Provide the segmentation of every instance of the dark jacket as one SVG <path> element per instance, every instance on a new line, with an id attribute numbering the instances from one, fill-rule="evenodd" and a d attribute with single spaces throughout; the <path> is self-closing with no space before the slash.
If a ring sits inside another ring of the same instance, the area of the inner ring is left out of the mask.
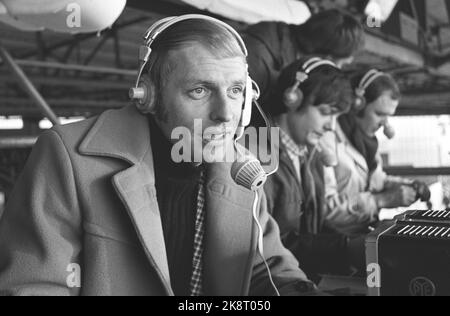
<path id="1" fill-rule="evenodd" d="M 297 258 L 303 271 L 312 279 L 317 279 L 317 274 L 331 273 L 336 274 L 346 274 L 350 272 L 350 265 L 347 254 L 348 237 L 331 231 L 324 227 L 322 215 L 326 206 L 324 187 L 323 165 L 319 159 L 313 159 L 312 164 L 313 175 L 316 183 L 316 207 L 306 206 L 302 185 L 298 179 L 294 166 L 287 153 L 285 147 L 281 143 L 280 148 L 280 164 L 277 173 L 269 178 L 265 186 L 269 211 L 279 224 L 283 243 Z"/>
<path id="2" fill-rule="evenodd" d="M 283 69 L 301 56 L 301 51 L 293 35 L 293 29 L 295 26 L 280 22 L 264 22 L 251 26 L 244 32 L 243 38 L 249 53 L 248 59 L 250 76 L 256 81 L 260 88 L 262 94 L 260 100 L 263 106 L 267 103 L 275 87 L 280 73 Z"/>
<path id="3" fill-rule="evenodd" d="M 155 186 L 155 181 L 152 148 L 147 118 L 139 113 L 134 106 L 118 110 L 110 110 L 98 117 L 67 126 L 57 127 L 44 133 L 37 143 L 9 201 L 0 223 L 0 294 L 19 295 L 172 295 L 172 291 L 164 239 Z M 206 204 L 206 231 L 204 255 L 204 289 L 206 295 L 274 295 L 265 265 L 257 253 L 258 229 L 252 217 L 254 193 L 238 186 L 230 176 L 231 163 L 218 163 L 209 165 L 205 190 Z M 277 225 L 267 211 L 265 194 L 261 190 L 257 204 L 257 215 L 263 228 L 264 252 L 275 282 L 281 292 L 291 285 L 295 285 L 295 292 L 312 290 L 293 255 L 282 246 Z M 74 264 L 80 265 L 81 287 L 73 287 L 66 281 L 74 276 L 72 271 Z"/>

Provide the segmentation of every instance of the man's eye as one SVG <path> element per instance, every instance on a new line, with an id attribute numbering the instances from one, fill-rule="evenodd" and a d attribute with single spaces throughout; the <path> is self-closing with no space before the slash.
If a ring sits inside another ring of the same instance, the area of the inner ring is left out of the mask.
<path id="1" fill-rule="evenodd" d="M 201 94 L 205 92 L 205 89 L 201 88 L 198 88 L 194 90 L 194 93 L 199 94 Z"/>
<path id="2" fill-rule="evenodd" d="M 207 92 L 205 88 L 197 88 L 192 90 L 191 90 L 189 94 L 194 98 L 198 99 L 203 97 L 205 96 Z"/>
<path id="3" fill-rule="evenodd" d="M 241 87 L 235 87 L 230 90 L 232 95 L 232 96 L 237 97 L 242 96 L 240 95 L 244 95 L 243 94 L 244 89 Z"/>
<path id="4" fill-rule="evenodd" d="M 243 92 L 243 88 L 239 87 L 234 88 L 232 89 L 233 93 L 238 94 L 242 93 Z"/>

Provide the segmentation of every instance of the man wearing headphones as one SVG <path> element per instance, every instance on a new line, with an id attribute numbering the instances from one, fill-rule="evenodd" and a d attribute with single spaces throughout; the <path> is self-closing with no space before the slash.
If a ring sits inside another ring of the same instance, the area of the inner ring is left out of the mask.
<path id="1" fill-rule="evenodd" d="M 429 189 L 424 183 L 386 175 L 383 171 L 381 158 L 378 151 L 378 142 L 376 134 L 382 127 L 387 138 L 394 138 L 394 131 L 389 122 L 389 117 L 394 115 L 400 102 L 401 94 L 398 86 L 394 79 L 386 73 L 373 69 L 352 76 L 352 82 L 356 97 L 356 101 L 352 111 L 340 117 L 335 135 L 329 134 L 323 138 L 323 146 L 330 149 L 336 149 L 337 157 L 337 165 L 327 170 L 327 191 L 328 211 L 325 219 L 328 226 L 349 236 L 356 236 L 368 233 L 369 226 L 377 223 L 380 209 L 402 207 L 409 206 L 419 199 L 423 201 L 428 201 L 430 197 Z"/>
<path id="2" fill-rule="evenodd" d="M 266 200 L 263 191 L 257 194 L 236 184 L 230 176 L 231 162 L 199 163 L 192 158 L 207 146 L 218 148 L 234 144 L 233 134 L 240 134 L 247 123 L 242 119 L 252 100 L 247 69 L 245 45 L 235 31 L 223 22 L 203 16 L 196 15 L 164 19 L 148 30 L 140 52 L 141 68 L 136 84 L 130 93 L 137 104 L 120 110 L 107 111 L 98 117 L 63 127 L 55 127 L 40 138 L 11 197 L 0 225 L 0 293 L 15 295 L 55 294 L 62 295 L 239 295 L 312 294 L 316 290 L 298 267 L 297 261 L 281 244 L 278 227 L 267 211 Z M 193 150 L 186 161 L 177 164 L 173 158 L 173 130 L 180 127 L 190 132 L 190 144 Z M 195 130 L 195 120 L 202 120 L 203 130 Z"/>
<path id="3" fill-rule="evenodd" d="M 319 281 L 319 274 L 326 273 L 347 274 L 350 266 L 347 259 L 348 238 L 339 234 L 328 234 L 324 228 L 322 215 L 326 206 L 325 199 L 323 165 L 329 164 L 319 151 L 318 142 L 326 133 L 334 130 L 337 117 L 349 109 L 352 103 L 352 87 L 347 77 L 332 61 L 316 57 L 308 57 L 296 61 L 282 71 L 273 100 L 266 110 L 280 130 L 280 162 L 278 171 L 274 176 L 269 178 L 265 186 L 269 210 L 279 225 L 283 243 L 297 258 L 303 271 L 314 281 Z"/>

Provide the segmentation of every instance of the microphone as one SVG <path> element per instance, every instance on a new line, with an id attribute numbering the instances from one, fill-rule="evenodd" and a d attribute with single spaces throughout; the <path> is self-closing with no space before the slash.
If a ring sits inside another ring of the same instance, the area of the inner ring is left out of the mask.
<path id="1" fill-rule="evenodd" d="M 384 134 L 389 140 L 394 138 L 396 133 L 395 130 L 391 124 L 387 123 L 384 126 Z"/>
<path id="2" fill-rule="evenodd" d="M 337 155 L 330 150 L 322 147 L 323 146 L 317 145 L 316 149 L 320 159 L 323 165 L 325 165 L 327 167 L 336 167 L 338 164 Z"/>
<path id="3" fill-rule="evenodd" d="M 231 168 L 231 177 L 237 184 L 242 186 L 254 192 L 260 189 L 265 183 L 267 179 L 267 175 L 260 163 L 256 158 L 244 154 L 242 161 L 238 161 L 234 162 Z M 235 147 L 238 152 L 239 151 L 235 142 Z"/>

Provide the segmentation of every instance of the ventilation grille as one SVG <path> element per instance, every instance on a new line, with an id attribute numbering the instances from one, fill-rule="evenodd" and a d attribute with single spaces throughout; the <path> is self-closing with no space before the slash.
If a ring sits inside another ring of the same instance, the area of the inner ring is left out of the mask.
<path id="1" fill-rule="evenodd" d="M 443 222 L 450 221 L 450 211 L 436 211 L 431 210 L 427 211 L 417 211 L 413 213 L 406 216 L 406 219 L 411 220 L 421 220 L 430 221 Z"/>
<path id="2" fill-rule="evenodd" d="M 411 237 L 426 238 L 433 238 L 446 239 L 450 240 L 450 227 L 448 226 L 442 227 L 444 226 L 426 225 L 407 225 L 399 228 L 395 235 Z"/>

